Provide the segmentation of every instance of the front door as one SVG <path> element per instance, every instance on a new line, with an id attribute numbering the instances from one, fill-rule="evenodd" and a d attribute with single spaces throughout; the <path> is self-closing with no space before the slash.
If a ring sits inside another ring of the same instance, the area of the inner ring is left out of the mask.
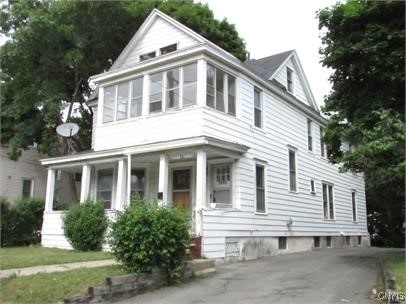
<path id="1" fill-rule="evenodd" d="M 172 183 L 173 187 L 172 192 L 172 199 L 175 206 L 182 209 L 189 210 L 190 206 L 190 198 L 191 194 L 190 187 L 191 181 L 190 183 L 191 169 L 177 169 L 173 170 Z"/>

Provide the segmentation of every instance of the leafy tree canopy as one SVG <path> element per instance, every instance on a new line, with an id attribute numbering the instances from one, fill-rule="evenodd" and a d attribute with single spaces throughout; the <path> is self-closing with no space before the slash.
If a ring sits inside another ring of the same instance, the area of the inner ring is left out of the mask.
<path id="1" fill-rule="evenodd" d="M 76 119 L 82 131 L 75 139 L 76 150 L 85 150 L 90 148 L 92 114 L 85 102 L 91 91 L 88 81 L 89 76 L 100 73 L 109 68 L 153 8 L 158 8 L 233 54 L 241 60 L 245 60 L 245 45 L 233 25 L 224 20 L 220 21 L 216 20 L 208 6 L 188 0 L 175 1 L 171 0 L 129 1 L 43 1 L 24 0 L 14 1 L 1 1 L 2 10 L 0 14 L 1 32 L 11 38 L 0 48 L 1 72 L 1 136 L 3 144 L 8 144 L 10 157 L 17 160 L 22 150 L 36 142 L 40 152 L 50 155 L 58 155 L 61 151 L 61 145 L 55 131 L 56 126 L 62 122 L 62 110 L 69 105 L 78 104 L 77 111 L 81 119 Z M 76 118 L 70 116 L 72 106 L 67 113 L 71 120 Z"/>
<path id="2" fill-rule="evenodd" d="M 405 133 L 405 2 L 401 1 L 350 1 L 324 9 L 319 12 L 319 26 L 323 31 L 322 37 L 323 47 L 320 52 L 323 56 L 322 63 L 335 71 L 330 78 L 333 86 L 330 95 L 326 97 L 324 111 L 330 118 L 324 138 L 329 147 L 329 157 L 333 162 L 342 164 L 343 169 L 365 173 L 369 211 L 377 208 L 384 209 L 389 213 L 398 215 L 398 223 L 391 223 L 401 232 L 404 209 Z M 350 143 L 351 150 L 343 152 L 340 148 L 343 141 Z"/>

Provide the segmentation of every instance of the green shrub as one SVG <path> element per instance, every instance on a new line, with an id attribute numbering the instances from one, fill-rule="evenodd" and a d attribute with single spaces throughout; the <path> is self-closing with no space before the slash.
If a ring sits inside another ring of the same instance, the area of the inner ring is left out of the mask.
<path id="1" fill-rule="evenodd" d="M 87 200 L 86 202 L 74 205 L 68 210 L 64 212 L 63 221 L 64 234 L 74 249 L 82 251 L 92 251 L 101 250 L 105 237 L 105 233 L 108 226 L 108 220 L 104 212 L 103 204 L 99 202 L 95 202 L 91 200 Z"/>
<path id="2" fill-rule="evenodd" d="M 0 198 L 1 226 L 1 247 L 20 246 L 25 246 L 38 243 L 40 242 L 40 234 L 42 225 L 44 208 L 44 201 L 36 198 L 27 198 L 18 200 L 11 204 L 5 197 Z"/>
<path id="3" fill-rule="evenodd" d="M 110 243 L 112 251 L 115 257 L 123 266 L 127 271 L 134 272 L 144 272 L 151 271 L 153 267 L 161 267 L 166 273 L 168 283 L 179 281 L 180 277 L 182 262 L 185 256 L 186 249 L 189 244 L 189 235 L 188 231 L 189 221 L 185 213 L 175 208 L 159 207 L 155 204 L 150 204 L 143 200 L 136 199 L 132 201 L 129 207 L 123 212 L 118 214 L 116 221 L 112 224 L 112 228 L 110 236 Z"/>

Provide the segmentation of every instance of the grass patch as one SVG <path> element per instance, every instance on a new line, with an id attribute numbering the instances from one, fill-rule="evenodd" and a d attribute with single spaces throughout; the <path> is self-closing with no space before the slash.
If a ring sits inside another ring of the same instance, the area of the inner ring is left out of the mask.
<path id="1" fill-rule="evenodd" d="M 406 292 L 406 281 L 405 256 L 403 255 L 389 255 L 385 257 L 385 260 L 389 268 L 392 272 L 394 275 L 396 279 L 396 283 L 397 291 Z"/>
<path id="2" fill-rule="evenodd" d="M 106 267 L 88 268 L 82 268 L 64 272 L 52 273 L 43 273 L 30 276 L 13 277 L 6 279 L 0 281 L 1 303 L 36 303 L 40 304 L 47 303 L 55 303 L 69 297 L 85 292 L 89 286 L 102 283 L 107 276 L 126 274 L 117 266 L 104 266 Z"/>
<path id="3" fill-rule="evenodd" d="M 0 249 L 0 269 L 6 269 L 28 267 L 42 265 L 47 265 L 96 260 L 112 259 L 113 258 L 111 254 L 106 252 L 82 252 L 52 248 L 46 248 L 39 246 L 35 246 L 31 247 L 25 247 L 3 248 Z"/>

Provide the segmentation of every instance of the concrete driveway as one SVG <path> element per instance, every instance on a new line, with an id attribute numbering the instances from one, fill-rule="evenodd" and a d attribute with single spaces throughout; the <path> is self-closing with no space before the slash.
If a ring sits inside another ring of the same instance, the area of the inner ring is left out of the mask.
<path id="1" fill-rule="evenodd" d="M 370 248 L 350 248 L 348 249 L 325 249 L 317 251 L 261 258 L 257 260 L 228 264 L 218 267 L 216 273 L 204 278 L 197 279 L 187 283 L 172 287 L 167 287 L 120 302 L 122 304 L 139 303 L 196 304 L 201 303 L 226 304 L 248 303 L 246 304 L 266 303 L 371 303 L 369 296 L 379 274 L 378 255 L 383 253 L 384 249 Z"/>

